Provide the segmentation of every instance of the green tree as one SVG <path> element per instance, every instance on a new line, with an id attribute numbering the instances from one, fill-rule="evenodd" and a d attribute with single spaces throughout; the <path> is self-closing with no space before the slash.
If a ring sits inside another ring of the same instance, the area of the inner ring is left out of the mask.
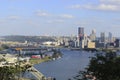
<path id="1" fill-rule="evenodd" d="M 23 67 L 19 67 L 17 64 L 16 67 L 8 66 L 6 66 L 0 67 L 0 80 L 16 80 L 18 78 L 16 76 L 20 77 L 19 76 L 20 71 L 22 74 L 23 72 L 23 76 L 25 72 L 30 66 L 31 68 L 31 65 L 26 65 Z"/>
<path id="2" fill-rule="evenodd" d="M 10 47 L 7 45 L 3 44 L 1 47 L 4 49 L 8 49 Z"/>
<path id="3" fill-rule="evenodd" d="M 108 52 L 104 54 L 102 53 L 96 54 L 96 56 L 91 58 L 90 63 L 87 69 L 88 73 L 92 73 L 90 74 L 94 76 L 99 80 L 120 80 L 120 57 L 117 56 L 116 53 L 111 51 L 112 52 Z"/>
<path id="4" fill-rule="evenodd" d="M 15 76 L 16 70 L 15 71 L 14 67 L 3 66 L 5 67 L 0 67 L 0 80 L 15 80 Z"/>
<path id="5" fill-rule="evenodd" d="M 86 71 L 80 71 L 77 76 L 73 77 L 74 80 L 93 80 L 91 79 L 86 77 L 86 75 L 91 75 L 93 78 L 95 75 L 96 79 L 97 80 L 120 80 L 120 57 L 118 55 L 117 56 L 115 52 L 109 51 L 110 52 L 102 53 L 96 53 L 96 54 L 93 58 L 92 56 L 89 64 L 87 68 L 86 67 Z"/>

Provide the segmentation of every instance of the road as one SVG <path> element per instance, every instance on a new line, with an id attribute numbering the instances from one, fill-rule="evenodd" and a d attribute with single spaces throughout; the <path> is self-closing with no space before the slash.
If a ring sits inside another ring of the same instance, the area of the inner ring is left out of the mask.
<path id="1" fill-rule="evenodd" d="M 32 67 L 27 70 L 31 72 L 29 73 L 31 73 L 35 76 L 37 80 L 46 80 L 46 77 L 40 72 L 35 68 L 33 67 Z"/>

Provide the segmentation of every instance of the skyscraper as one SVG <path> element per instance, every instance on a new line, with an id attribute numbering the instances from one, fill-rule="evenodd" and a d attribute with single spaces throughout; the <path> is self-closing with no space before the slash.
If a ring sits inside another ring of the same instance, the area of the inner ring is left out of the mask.
<path id="1" fill-rule="evenodd" d="M 95 41 L 96 39 L 96 32 L 93 28 L 91 35 L 90 33 L 90 39 L 91 41 Z"/>
<path id="2" fill-rule="evenodd" d="M 101 42 L 105 42 L 105 33 L 103 32 L 101 32 Z"/>
<path id="3" fill-rule="evenodd" d="M 79 27 L 78 30 L 78 36 L 80 41 L 82 41 L 84 38 L 84 28 L 83 27 Z"/>
<path id="4" fill-rule="evenodd" d="M 109 32 L 108 37 L 108 41 L 111 42 L 112 42 L 112 34 L 113 33 Z"/>
<path id="5" fill-rule="evenodd" d="M 84 28 L 83 27 L 79 27 L 78 30 L 78 40 L 79 42 L 78 43 L 80 48 L 84 48 Z"/>

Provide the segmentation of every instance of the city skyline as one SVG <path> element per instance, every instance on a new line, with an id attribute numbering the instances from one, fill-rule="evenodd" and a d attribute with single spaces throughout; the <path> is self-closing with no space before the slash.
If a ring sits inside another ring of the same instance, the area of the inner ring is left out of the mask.
<path id="1" fill-rule="evenodd" d="M 119 7 L 120 1 L 118 0 L 73 0 L 50 0 L 52 1 L 44 0 L 2 0 L 0 4 L 1 10 L 0 8 L 1 13 L 0 18 L 0 36 L 9 35 L 45 35 L 56 36 L 61 35 L 59 36 L 68 35 L 77 35 L 77 31 L 78 27 L 84 27 L 85 30 L 84 30 L 87 35 L 90 35 L 92 30 L 95 29 L 96 31 L 96 35 L 99 36 L 101 32 L 104 32 L 108 34 L 110 32 L 116 37 L 120 37 L 120 31 L 119 33 L 120 26 L 120 22 L 119 24 L 120 18 L 119 19 L 120 13 L 120 5 Z"/>

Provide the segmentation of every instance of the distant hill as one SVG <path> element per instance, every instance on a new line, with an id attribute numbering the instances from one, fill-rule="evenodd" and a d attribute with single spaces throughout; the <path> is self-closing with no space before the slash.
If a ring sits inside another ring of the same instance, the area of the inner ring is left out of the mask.
<path id="1" fill-rule="evenodd" d="M 55 37 L 43 36 L 21 36 L 17 35 L 13 35 L 11 36 L 2 36 L 2 39 L 6 41 L 12 41 L 25 42 L 25 41 L 32 42 L 38 42 L 51 41 L 55 41 Z"/>

